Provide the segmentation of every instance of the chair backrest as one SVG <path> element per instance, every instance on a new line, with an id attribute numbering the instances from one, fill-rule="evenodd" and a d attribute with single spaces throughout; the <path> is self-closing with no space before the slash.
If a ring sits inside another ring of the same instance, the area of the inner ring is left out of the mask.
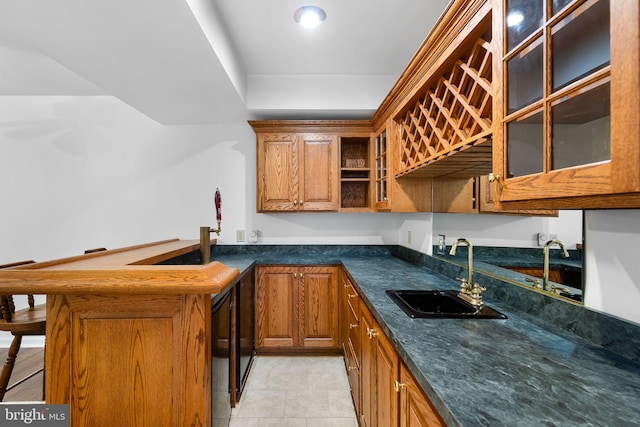
<path id="1" fill-rule="evenodd" d="M 12 294 L 0 294 L 0 311 L 2 319 L 6 322 L 12 322 L 15 311 L 15 306 Z M 34 263 L 36 261 L 30 260 L 28 261 L 23 261 L 0 265 L 0 269 L 10 268 L 23 265 L 28 264 Z M 27 299 L 29 307 L 33 308 L 35 303 L 34 298 L 32 294 L 28 294 Z"/>

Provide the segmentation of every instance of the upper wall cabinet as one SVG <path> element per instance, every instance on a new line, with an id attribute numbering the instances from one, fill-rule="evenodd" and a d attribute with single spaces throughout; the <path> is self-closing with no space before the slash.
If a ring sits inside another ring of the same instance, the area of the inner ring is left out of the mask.
<path id="1" fill-rule="evenodd" d="M 493 173 L 498 178 L 494 183 L 494 190 L 503 207 L 584 208 L 640 207 L 640 17 L 638 0 L 493 0 L 493 37 L 500 49 L 500 59 L 495 61 L 494 76 L 499 76 L 494 103 L 494 125 Z"/>
<path id="2" fill-rule="evenodd" d="M 545 210 L 541 209 L 535 210 L 518 210 L 496 209 L 496 206 L 491 189 L 491 184 L 487 175 L 468 179 L 464 178 L 460 179 L 439 179 L 433 180 L 433 212 L 444 213 L 503 214 L 529 216 L 558 216 L 558 210 Z"/>
<path id="3" fill-rule="evenodd" d="M 348 208 L 367 208 L 370 199 L 369 172 L 370 129 L 368 122 L 352 121 L 249 121 L 257 136 L 257 212 L 338 211 L 344 202 Z"/>
<path id="4" fill-rule="evenodd" d="M 432 207 L 432 200 L 431 179 L 426 178 L 396 177 L 395 173 L 400 163 L 400 153 L 397 148 L 401 130 L 400 124 L 392 120 L 388 120 L 375 134 L 374 141 L 375 175 L 375 207 L 377 211 L 398 212 L 430 212 Z"/>
<path id="5" fill-rule="evenodd" d="M 374 117 L 389 115 L 398 126 L 397 140 L 394 148 L 399 155 L 394 172 L 395 177 L 458 178 L 468 178 L 490 173 L 492 169 L 492 157 L 493 55 L 491 7 L 491 1 L 460 1 L 451 3 Z"/>

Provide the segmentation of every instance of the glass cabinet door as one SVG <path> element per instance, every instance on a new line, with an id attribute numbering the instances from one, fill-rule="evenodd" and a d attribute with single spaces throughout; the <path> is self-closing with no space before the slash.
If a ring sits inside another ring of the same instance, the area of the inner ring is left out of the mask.
<path id="1" fill-rule="evenodd" d="M 382 131 L 375 139 L 375 151 L 376 173 L 375 171 L 376 179 L 376 203 L 382 203 L 387 202 L 388 198 L 387 191 L 387 142 L 386 131 Z"/>
<path id="2" fill-rule="evenodd" d="M 632 165 L 640 159 L 638 120 L 640 116 L 638 73 L 640 62 L 638 35 L 639 0 L 503 0 L 497 0 L 493 32 L 503 40 L 501 61 L 503 96 L 497 100 L 499 121 L 494 127 L 494 173 L 499 176 L 498 182 L 501 202 L 522 201 L 611 194 L 640 188 L 640 168 L 636 165 L 630 179 L 638 181 L 630 184 L 628 178 L 616 179 L 616 165 Z"/>

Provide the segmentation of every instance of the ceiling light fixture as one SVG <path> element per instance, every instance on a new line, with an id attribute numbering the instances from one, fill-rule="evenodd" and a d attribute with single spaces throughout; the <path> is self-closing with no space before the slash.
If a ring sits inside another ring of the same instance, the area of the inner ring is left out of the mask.
<path id="1" fill-rule="evenodd" d="M 296 10 L 294 14 L 294 18 L 295 22 L 301 25 L 306 28 L 313 28 L 317 26 L 326 19 L 326 14 L 324 10 L 316 6 L 308 5 L 310 6 L 303 6 Z"/>

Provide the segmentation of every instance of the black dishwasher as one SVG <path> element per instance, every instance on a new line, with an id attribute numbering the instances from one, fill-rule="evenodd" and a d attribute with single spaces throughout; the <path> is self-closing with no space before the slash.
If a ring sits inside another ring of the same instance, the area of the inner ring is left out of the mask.
<path id="1" fill-rule="evenodd" d="M 228 291 L 221 295 L 217 295 L 212 302 L 212 313 L 211 320 L 212 324 L 211 333 L 211 383 L 212 427 L 228 427 L 231 415 L 230 374 L 231 362 L 231 349 L 230 340 L 232 329 L 231 330 L 232 300 L 232 292 Z"/>
<path id="2" fill-rule="evenodd" d="M 235 389 L 234 404 L 239 401 L 251 367 L 255 353 L 255 334 L 254 321 L 255 315 L 254 268 L 244 275 L 236 286 L 236 335 L 237 345 Z"/>

